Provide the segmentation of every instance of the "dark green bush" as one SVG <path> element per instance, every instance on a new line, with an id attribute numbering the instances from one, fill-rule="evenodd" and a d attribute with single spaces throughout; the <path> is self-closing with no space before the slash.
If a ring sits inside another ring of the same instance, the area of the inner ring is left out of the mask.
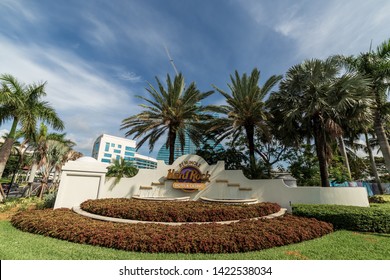
<path id="1" fill-rule="evenodd" d="M 43 197 L 43 201 L 41 207 L 43 209 L 49 208 L 53 208 L 54 206 L 57 195 L 57 192 L 52 192 L 47 194 Z"/>
<path id="2" fill-rule="evenodd" d="M 162 222 L 210 222 L 238 220 L 265 216 L 280 211 L 280 206 L 275 203 L 259 203 L 246 205 L 242 204 L 238 205 L 227 205 L 219 203 L 207 203 L 196 201 L 148 201 L 133 199 L 117 198 L 115 199 L 104 199 L 90 200 L 83 202 L 80 206 L 83 210 L 94 214 L 125 219 L 149 221 Z"/>
<path id="3" fill-rule="evenodd" d="M 292 211 L 294 215 L 302 217 L 317 218 L 315 219 L 332 223 L 335 229 L 342 229 L 355 231 L 370 232 L 390 233 L 390 212 L 376 207 L 360 207 L 352 206 L 330 205 L 312 205 L 298 204 L 292 206 Z"/>
<path id="4" fill-rule="evenodd" d="M 369 197 L 369 202 L 372 203 L 390 203 L 390 195 L 376 195 Z"/>
<path id="5" fill-rule="evenodd" d="M 295 243 L 316 238 L 332 232 L 333 228 L 331 224 L 313 219 L 298 217 L 290 215 L 272 219 L 247 220 L 229 224 L 186 224 L 179 226 L 172 226 L 160 224 L 128 224 L 105 222 L 91 219 L 76 214 L 68 209 L 47 210 L 47 209 L 21 212 L 13 216 L 11 223 L 20 230 L 52 237 L 73 242 L 100 246 L 124 250 L 154 253 L 158 252 L 171 253 L 234 253 L 258 250 Z"/>

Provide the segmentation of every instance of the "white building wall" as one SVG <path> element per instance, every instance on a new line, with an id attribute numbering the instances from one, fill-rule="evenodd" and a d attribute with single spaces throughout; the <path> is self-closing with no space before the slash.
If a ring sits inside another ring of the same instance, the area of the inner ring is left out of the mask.
<path id="1" fill-rule="evenodd" d="M 157 164 L 157 160 L 151 157 L 146 156 L 136 153 L 136 141 L 114 136 L 106 134 L 103 134 L 96 139 L 92 151 L 92 157 L 103 163 L 110 164 L 113 160 L 117 159 L 122 158 L 133 163 L 137 168 L 155 168 Z"/>
<path id="2" fill-rule="evenodd" d="M 133 158 L 135 154 L 136 143 L 134 140 L 118 137 L 106 134 L 102 134 L 104 135 L 99 136 L 94 145 L 93 152 L 92 156 L 102 163 L 102 159 L 109 159 L 104 154 L 111 154 L 110 160 L 118 158 L 116 156 L 125 158 L 127 156 L 126 153 L 127 152 L 125 148 L 128 147 L 132 148 L 131 153 Z M 96 142 L 101 142 L 99 147 L 97 155 L 95 149 Z M 110 143 L 107 151 L 106 149 L 106 143 Z M 108 163 L 110 162 L 105 162 Z"/>

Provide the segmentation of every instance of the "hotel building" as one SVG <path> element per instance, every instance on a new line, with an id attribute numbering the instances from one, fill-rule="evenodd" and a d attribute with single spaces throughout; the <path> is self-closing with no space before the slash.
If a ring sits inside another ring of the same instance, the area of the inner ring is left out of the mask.
<path id="1" fill-rule="evenodd" d="M 128 139 L 114 136 L 106 134 L 101 134 L 96 140 L 93 146 L 92 157 L 96 159 L 100 162 L 109 164 L 115 159 L 119 160 L 121 157 L 125 160 L 130 162 L 134 164 L 137 168 L 152 169 L 157 168 L 157 160 L 153 158 L 142 155 L 136 153 L 136 141 Z"/>

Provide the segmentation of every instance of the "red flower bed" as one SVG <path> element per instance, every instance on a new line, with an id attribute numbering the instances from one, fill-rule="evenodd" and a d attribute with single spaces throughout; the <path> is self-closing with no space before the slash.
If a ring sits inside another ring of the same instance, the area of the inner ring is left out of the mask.
<path id="1" fill-rule="evenodd" d="M 104 199 L 90 200 L 83 202 L 80 206 L 82 210 L 95 214 L 105 216 L 125 219 L 160 222 L 214 222 L 246 219 L 265 216 L 280 211 L 280 206 L 275 203 L 263 203 L 251 204 L 227 205 L 219 203 L 207 203 L 195 201 L 146 201 L 134 199 L 119 198 L 117 199 Z"/>
<path id="2" fill-rule="evenodd" d="M 155 252 L 174 253 L 232 253 L 258 250 L 295 243 L 319 237 L 332 232 L 333 228 L 331 224 L 313 219 L 297 217 L 290 215 L 273 219 L 247 220 L 229 224 L 207 224 L 203 225 L 193 224 L 178 226 L 173 226 L 157 224 L 127 224 L 106 222 L 90 219 L 76 214 L 68 209 L 59 209 L 55 210 L 36 210 L 17 213 L 10 222 L 20 230 L 44 235 L 73 242 L 100 246 L 124 250 L 155 253 Z"/>

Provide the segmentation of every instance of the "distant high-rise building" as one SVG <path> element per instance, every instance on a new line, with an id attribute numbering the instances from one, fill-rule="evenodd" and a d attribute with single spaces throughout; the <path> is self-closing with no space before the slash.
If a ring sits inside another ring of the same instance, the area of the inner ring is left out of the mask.
<path id="1" fill-rule="evenodd" d="M 175 160 L 179 157 L 186 154 L 195 154 L 197 149 L 194 143 L 192 142 L 187 134 L 185 134 L 185 143 L 183 151 L 182 152 L 180 142 L 177 138 L 175 142 L 174 160 Z M 165 148 L 167 147 L 164 143 L 161 148 L 159 150 L 157 156 L 157 160 L 163 160 L 167 165 L 169 162 L 169 148 Z"/>
<path id="2" fill-rule="evenodd" d="M 200 147 L 198 147 L 191 140 L 187 133 L 185 136 L 185 143 L 182 151 L 180 143 L 181 142 L 177 139 L 176 138 L 174 149 L 175 149 L 174 154 L 174 161 L 178 158 L 183 155 L 190 154 L 196 154 L 196 151 L 200 148 L 204 146 L 204 144 L 200 144 Z M 165 148 L 167 147 L 164 143 L 158 152 L 157 156 L 157 160 L 163 160 L 167 165 L 169 162 L 169 148 Z M 215 145 L 215 141 L 211 140 L 207 140 L 206 143 L 212 147 L 216 146 Z M 219 144 L 213 149 L 216 150 L 224 150 L 223 145 Z"/>
<path id="3" fill-rule="evenodd" d="M 174 151 L 174 161 L 178 158 L 183 155 L 192 154 L 196 154 L 196 151 L 200 148 L 204 146 L 204 144 L 200 144 L 200 147 L 197 147 L 194 142 L 190 139 L 189 135 L 186 132 L 185 137 L 185 141 L 183 149 L 183 152 L 180 143 L 180 141 L 176 138 L 175 142 Z M 161 148 L 159 150 L 157 156 L 157 160 L 163 160 L 167 165 L 169 162 L 169 147 L 168 149 L 164 143 Z M 223 145 L 219 144 L 215 146 L 215 141 L 211 140 L 207 140 L 205 144 L 207 144 L 212 147 L 214 147 L 215 152 L 216 151 L 220 150 L 224 150 Z M 216 118 L 220 116 L 216 113 L 211 114 Z M 197 105 L 200 106 L 201 102 L 198 102 Z"/>
<path id="4" fill-rule="evenodd" d="M 157 160 L 151 157 L 144 156 L 136 153 L 136 141 L 114 136 L 106 134 L 101 134 L 96 140 L 93 147 L 92 153 L 92 157 L 96 159 L 100 162 L 109 164 L 115 159 L 119 160 L 121 157 L 125 160 L 131 162 L 138 168 L 152 169 L 157 167 Z"/>

